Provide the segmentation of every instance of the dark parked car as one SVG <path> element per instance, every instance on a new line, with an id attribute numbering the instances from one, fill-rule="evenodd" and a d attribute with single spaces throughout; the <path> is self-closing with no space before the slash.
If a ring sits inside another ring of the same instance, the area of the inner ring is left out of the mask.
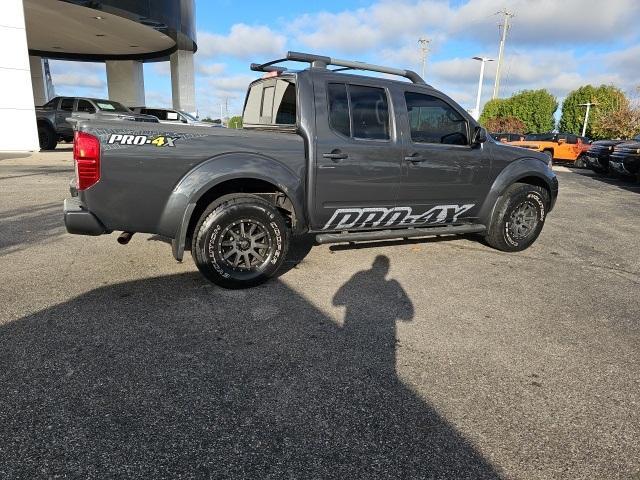
<path id="1" fill-rule="evenodd" d="M 152 116 L 136 114 L 118 102 L 102 99 L 80 97 L 55 97 L 44 105 L 36 108 L 36 115 L 40 147 L 44 150 L 52 150 L 56 148 L 57 143 L 61 140 L 69 142 L 73 140 L 73 125 L 67 119 L 80 120 L 92 119 L 109 120 L 122 120 L 158 123 L 158 119 Z"/>
<path id="2" fill-rule="evenodd" d="M 640 134 L 631 141 L 622 143 L 615 146 L 613 151 L 610 156 L 609 164 L 610 170 L 623 176 L 634 178 L 640 181 Z"/>
<path id="3" fill-rule="evenodd" d="M 289 51 L 288 58 L 252 66 L 252 70 L 267 74 L 250 84 L 244 107 L 243 130 L 160 124 L 146 127 L 128 122 L 81 121 L 77 126 L 74 157 L 76 163 L 77 187 L 64 206 L 65 225 L 71 234 L 98 235 L 121 229 L 120 242 L 126 244 L 134 232 L 156 233 L 172 238 L 173 255 L 179 260 L 189 248 L 196 265 L 208 279 L 229 289 L 255 285 L 277 274 L 285 259 L 291 235 L 311 233 L 319 244 L 440 235 L 478 233 L 495 249 L 512 252 L 524 250 L 536 240 L 557 197 L 558 183 L 546 155 L 495 142 L 464 109 L 443 93 L 426 84 L 415 72 Z M 334 66 L 403 76 L 411 82 L 348 74 L 327 67 Z M 274 64 L 288 60 L 311 64 L 301 71 L 290 71 Z"/>
<path id="4" fill-rule="evenodd" d="M 597 173 L 606 174 L 609 172 L 609 162 L 610 156 L 613 151 L 615 146 L 625 141 L 622 140 L 600 140 L 592 143 L 591 147 L 584 156 L 586 166 Z"/>

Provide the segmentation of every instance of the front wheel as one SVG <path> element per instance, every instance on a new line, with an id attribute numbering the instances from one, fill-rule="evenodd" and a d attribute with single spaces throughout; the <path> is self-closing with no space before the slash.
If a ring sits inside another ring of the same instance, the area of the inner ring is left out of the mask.
<path id="1" fill-rule="evenodd" d="M 276 274 L 283 262 L 287 252 L 289 240 L 289 230 L 283 217 L 276 207 L 258 196 L 247 194 L 228 195 L 210 205 L 202 214 L 195 228 L 192 246 L 192 256 L 200 272 L 214 283 L 225 288 L 245 288 L 261 284 Z"/>
<path id="2" fill-rule="evenodd" d="M 581 155 L 577 157 L 574 163 L 574 167 L 577 168 L 586 168 L 586 163 L 584 159 L 584 157 L 581 153 Z"/>
<path id="3" fill-rule="evenodd" d="M 499 199 L 496 208 L 493 220 L 485 239 L 490 246 L 503 251 L 513 252 L 525 250 L 536 240 L 542 229 L 550 201 L 548 192 L 543 188 L 534 185 L 519 183 L 515 183 L 509 187 Z"/>

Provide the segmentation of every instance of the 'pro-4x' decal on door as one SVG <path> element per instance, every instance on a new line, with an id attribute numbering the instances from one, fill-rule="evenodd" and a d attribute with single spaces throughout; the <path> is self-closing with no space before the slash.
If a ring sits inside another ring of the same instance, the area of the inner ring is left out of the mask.
<path id="1" fill-rule="evenodd" d="M 406 226 L 430 224 L 455 223 L 460 215 L 470 210 L 476 204 L 465 204 L 463 205 L 439 205 L 431 208 L 424 213 L 413 215 L 412 207 L 402 207 L 384 208 L 380 207 L 360 208 L 345 208 L 337 209 L 322 230 L 331 228 L 343 230 L 366 227 L 372 228 L 394 226 Z"/>

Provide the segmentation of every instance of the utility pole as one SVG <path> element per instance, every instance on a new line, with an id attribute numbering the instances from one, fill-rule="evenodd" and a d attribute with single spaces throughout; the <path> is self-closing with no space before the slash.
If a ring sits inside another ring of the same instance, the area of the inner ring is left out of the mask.
<path id="1" fill-rule="evenodd" d="M 504 22 L 500 25 L 502 28 L 502 32 L 501 39 L 499 47 L 499 52 L 493 95 L 493 99 L 498 98 L 499 93 L 501 68 L 503 59 L 504 49 L 507 33 L 510 28 L 509 22 L 510 18 L 514 18 L 514 14 L 504 9 L 502 11 L 495 13 L 504 15 Z"/>
<path id="2" fill-rule="evenodd" d="M 586 130 L 590 111 L 590 107 L 598 104 L 594 102 L 588 102 L 583 104 L 579 104 L 579 106 L 586 106 L 586 108 L 583 126 L 582 133 L 583 138 L 586 134 Z"/>
<path id="3" fill-rule="evenodd" d="M 477 56 L 472 58 L 481 62 L 479 81 L 475 108 L 473 111 L 473 116 L 475 120 L 478 120 L 480 113 L 480 107 L 481 95 L 483 84 L 483 80 L 485 67 L 485 63 L 488 62 L 494 61 L 493 59 L 486 57 L 481 57 Z"/>
<path id="4" fill-rule="evenodd" d="M 430 49 L 429 45 L 431 41 L 430 39 L 420 38 L 418 41 L 421 51 L 421 75 L 424 80 L 426 68 L 426 61 L 428 53 Z"/>

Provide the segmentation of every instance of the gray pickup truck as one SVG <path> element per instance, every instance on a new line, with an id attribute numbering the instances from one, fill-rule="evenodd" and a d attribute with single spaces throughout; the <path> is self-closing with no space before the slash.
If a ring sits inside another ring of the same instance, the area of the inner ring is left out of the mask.
<path id="1" fill-rule="evenodd" d="M 55 97 L 44 105 L 36 108 L 36 116 L 40 148 L 44 150 L 52 150 L 56 148 L 58 141 L 62 140 L 68 142 L 72 141 L 74 136 L 73 125 L 74 121 L 91 119 L 136 121 L 158 123 L 158 119 L 150 115 L 142 115 L 133 112 L 118 102 L 103 99 L 71 97 Z"/>
<path id="2" fill-rule="evenodd" d="M 81 120 L 77 125 L 74 149 L 76 176 L 71 197 L 64 202 L 64 218 L 68 232 L 93 236 L 123 230 L 118 240 L 126 244 L 135 231 L 171 237 L 174 257 L 181 261 L 185 249 L 190 249 L 197 268 L 211 281 L 226 288 L 241 288 L 258 284 L 277 274 L 284 260 L 292 235 L 313 234 L 318 244 L 471 233 L 480 234 L 489 245 L 504 251 L 522 251 L 536 240 L 557 197 L 558 183 L 546 155 L 495 142 L 457 103 L 422 80 L 415 72 L 290 51 L 286 58 L 250 67 L 265 74 L 249 86 L 243 113 L 243 130 L 217 129 L 167 125 L 138 125 Z M 411 82 L 343 73 L 347 70 L 363 70 L 404 77 Z M 307 62 L 308 68 L 294 72 L 276 64 L 286 61 Z"/>

